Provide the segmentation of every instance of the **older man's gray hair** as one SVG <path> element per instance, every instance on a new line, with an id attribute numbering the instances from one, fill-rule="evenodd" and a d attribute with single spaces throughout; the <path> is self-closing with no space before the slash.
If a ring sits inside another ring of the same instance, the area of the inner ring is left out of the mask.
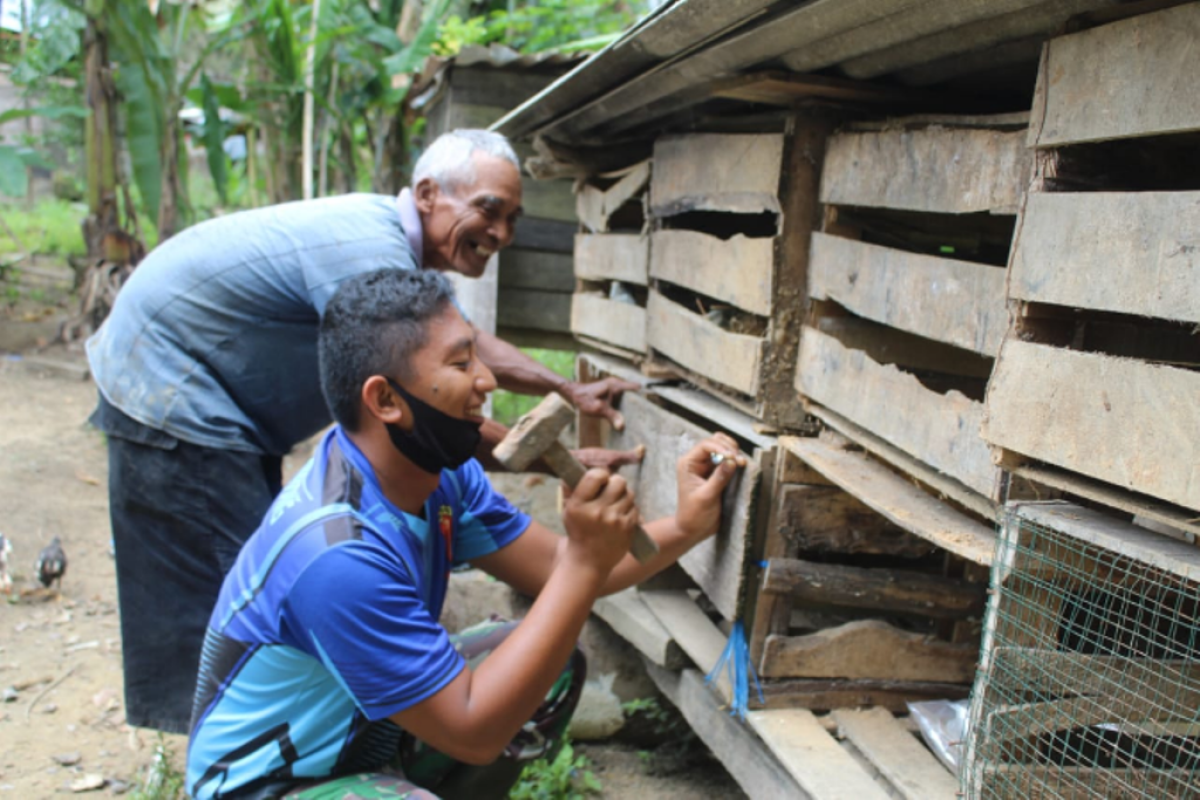
<path id="1" fill-rule="evenodd" d="M 453 192 L 463 187 L 472 185 L 476 179 L 474 156 L 479 153 L 506 160 L 519 170 L 520 166 L 516 155 L 507 139 L 500 134 L 480 129 L 458 129 L 439 136 L 424 152 L 415 165 L 412 180 L 414 186 L 425 178 L 430 178 L 445 190 Z"/>

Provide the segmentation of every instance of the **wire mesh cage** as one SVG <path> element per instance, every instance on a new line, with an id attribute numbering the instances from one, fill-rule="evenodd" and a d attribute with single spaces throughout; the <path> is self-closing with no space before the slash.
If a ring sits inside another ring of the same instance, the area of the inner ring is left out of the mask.
<path id="1" fill-rule="evenodd" d="M 1036 503 L 1006 508 L 993 575 L 978 676 L 974 687 L 962 778 L 963 795 L 969 798 L 1185 798 L 1200 796 L 1200 550 L 1191 544 L 1154 534 L 1089 509 L 1062 503 Z"/>

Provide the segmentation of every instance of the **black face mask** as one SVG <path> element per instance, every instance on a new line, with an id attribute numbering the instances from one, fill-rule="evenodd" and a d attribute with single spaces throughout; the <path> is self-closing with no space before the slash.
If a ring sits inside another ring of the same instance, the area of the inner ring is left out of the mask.
<path id="1" fill-rule="evenodd" d="M 446 469 L 456 469 L 473 456 L 481 439 L 480 422 L 467 419 L 459 419 L 446 414 L 415 397 L 389 377 L 387 382 L 407 403 L 412 413 L 413 429 L 408 433 L 394 423 L 386 424 L 389 436 L 396 449 L 422 470 L 435 475 Z"/>

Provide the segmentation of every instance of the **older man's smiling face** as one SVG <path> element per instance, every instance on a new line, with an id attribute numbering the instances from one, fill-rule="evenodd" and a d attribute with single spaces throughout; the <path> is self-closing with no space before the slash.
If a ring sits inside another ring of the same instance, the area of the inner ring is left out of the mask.
<path id="1" fill-rule="evenodd" d="M 469 277 L 480 277 L 491 255 L 510 244 L 514 238 L 516 221 L 521 213 L 522 192 L 519 172 L 515 166 L 505 159 L 478 153 L 474 156 L 475 180 L 471 185 L 443 188 L 430 179 L 421 180 L 414 189 L 416 203 L 422 218 L 425 265 L 436 269 L 457 271 Z"/>

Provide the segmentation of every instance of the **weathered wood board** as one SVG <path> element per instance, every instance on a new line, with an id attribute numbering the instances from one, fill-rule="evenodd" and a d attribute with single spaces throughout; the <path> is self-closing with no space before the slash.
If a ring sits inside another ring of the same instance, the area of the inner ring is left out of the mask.
<path id="1" fill-rule="evenodd" d="M 905 632 L 879 620 L 859 620 L 804 636 L 771 636 L 767 638 L 761 671 L 765 677 L 796 677 L 905 680 L 968 683 L 974 679 L 978 650 L 974 647 L 949 644 L 920 634 Z"/>
<path id="2" fill-rule="evenodd" d="M 827 204 L 886 208 L 954 214 L 985 212 L 1015 214 L 1031 174 L 1032 162 L 1023 133 L 959 128 L 953 129 L 932 127 L 927 129 L 838 134 L 829 140 L 822 177 L 820 199 Z"/>
<path id="3" fill-rule="evenodd" d="M 739 213 L 779 212 L 781 208 L 778 196 L 784 145 L 783 136 L 774 134 L 696 134 L 662 137 L 656 141 L 653 158 L 653 173 L 650 180 L 650 210 L 658 218 L 668 217 L 686 211 L 725 211 Z"/>
<path id="4" fill-rule="evenodd" d="M 580 188 L 576 196 L 576 214 L 583 225 L 592 232 L 601 233 L 608 231 L 610 219 L 615 212 L 645 189 L 650 176 L 650 160 L 635 165 L 624 172 L 617 181 L 606 189 L 602 189 L 594 185 L 586 184 Z"/>
<path id="5" fill-rule="evenodd" d="M 927 389 L 913 376 L 890 365 L 880 365 L 861 351 L 847 348 L 836 339 L 813 328 L 805 328 L 802 335 L 797 370 L 797 387 L 801 394 L 826 406 L 986 497 L 993 497 L 999 476 L 986 443 L 979 436 L 984 406 L 953 390 L 944 394 Z"/>
<path id="6" fill-rule="evenodd" d="M 650 236 L 650 275 L 761 316 L 771 316 L 775 241 L 771 238 L 750 238 L 740 234 L 726 239 L 695 231 L 681 230 L 659 230 Z"/>
<path id="7" fill-rule="evenodd" d="M 646 521 L 674 515 L 677 505 L 676 463 L 679 457 L 711 432 L 663 409 L 638 394 L 627 394 L 622 397 L 621 411 L 625 419 L 625 430 L 610 435 L 609 448 L 628 449 L 643 443 L 648 450 L 642 464 L 622 468 L 621 473 L 634 485 L 639 510 Z M 718 533 L 695 547 L 682 557 L 679 562 L 727 620 L 738 618 L 746 578 L 745 561 L 754 537 L 756 490 L 761 469 L 753 458 L 726 491 L 721 526 Z"/>
<path id="8" fill-rule="evenodd" d="M 851 741 L 864 756 L 905 800 L 953 800 L 957 797 L 958 783 L 955 777 L 941 765 L 926 747 L 884 708 L 859 709 L 839 709 L 832 712 L 840 734 Z"/>
<path id="9" fill-rule="evenodd" d="M 686 666 L 687 660 L 679 646 L 643 600 L 640 593 L 633 587 L 619 593 L 597 599 L 592 612 L 605 621 L 617 633 L 651 661 L 663 668 L 677 670 Z"/>
<path id="10" fill-rule="evenodd" d="M 574 262 L 574 275 L 583 280 L 615 280 L 645 286 L 648 282 L 649 243 L 647 238 L 636 234 L 580 234 L 575 237 Z"/>
<path id="11" fill-rule="evenodd" d="M 646 310 L 636 305 L 608 299 L 602 296 L 576 293 L 572 296 L 571 315 L 571 333 L 592 337 L 636 353 L 644 353 L 646 349 Z"/>
<path id="12" fill-rule="evenodd" d="M 957 555 L 979 564 L 990 565 L 994 557 L 996 540 L 992 529 L 955 510 L 914 486 L 910 481 L 866 455 L 836 448 L 818 438 L 780 437 L 780 445 L 799 457 L 830 480 L 899 526 Z"/>
<path id="13" fill-rule="evenodd" d="M 846 753 L 807 709 L 779 709 L 748 712 L 747 719 L 750 725 L 782 762 L 792 776 L 809 795 L 820 800 L 833 800 L 837 798 L 854 798 L 858 800 L 886 800 L 889 796 L 850 755 Z"/>
<path id="14" fill-rule="evenodd" d="M 796 551 L 824 554 L 859 554 L 888 555 L 912 558 L 928 555 L 934 548 L 933 544 L 902 529 L 847 492 L 832 486 L 784 485 L 777 490 L 780 511 L 776 525 Z"/>
<path id="15" fill-rule="evenodd" d="M 650 292 L 647 308 L 647 345 L 687 368 L 730 388 L 752 397 L 758 394 L 763 345 L 763 338 L 725 331 L 719 326 L 671 301 L 655 291 Z"/>
<path id="16" fill-rule="evenodd" d="M 1138 193 L 1033 193 L 1029 196 L 1011 261 L 1009 296 L 1026 301 L 1200 323 L 1200 250 L 1196 249 L 1200 231 L 1200 192 L 1142 192 Z"/>
<path id="17" fill-rule="evenodd" d="M 1189 3 L 1055 39 L 1049 41 L 1036 87 L 1029 133 L 1030 144 L 1038 147 L 1200 130 L 1200 98 L 1196 93 L 1193 72 L 1185 66 L 1194 60 L 1196 43 L 1200 38 L 1200 5 Z"/>
<path id="18" fill-rule="evenodd" d="M 1193 509 L 1200 509 L 1200 373 L 1136 360 L 1068 350 L 1010 339 L 1003 346 L 987 395 L 987 415 L 982 430 L 984 438 L 994 446 Z"/>
<path id="19" fill-rule="evenodd" d="M 571 253 L 565 253 L 524 249 L 516 247 L 510 247 L 499 251 L 498 284 L 502 291 L 510 288 L 560 292 L 568 294 L 574 291 L 575 285 Z"/>
<path id="20" fill-rule="evenodd" d="M 1005 271 L 998 267 L 908 252 L 815 232 L 812 244 L 809 291 L 813 298 L 835 301 L 857 315 L 919 335 L 991 356 L 996 354 L 1008 324 L 1005 296 Z"/>
<path id="21" fill-rule="evenodd" d="M 1068 503 L 1055 501 L 1039 503 L 1023 503 L 1014 509 L 1017 519 L 1006 524 L 1006 536 L 1017 536 L 1017 531 L 1008 529 L 1022 519 L 1068 535 L 1075 539 L 1093 544 L 1141 563 L 1149 565 L 1189 580 L 1200 582 L 1200 549 L 1190 544 L 1169 538 L 1095 510 Z"/>
<path id="22" fill-rule="evenodd" d="M 984 610 L 985 586 L 927 573 L 878 567 L 867 568 L 836 564 L 827 564 L 789 558 L 770 558 L 762 580 L 762 592 L 789 594 L 794 598 L 820 604 L 855 608 L 875 609 L 894 614 L 913 614 L 937 618 L 952 619 L 981 616 Z"/>
<path id="23" fill-rule="evenodd" d="M 698 736 L 724 764 L 726 768 L 745 790 L 753 792 L 754 800 L 813 800 L 813 796 L 802 790 L 775 755 L 746 726 L 729 714 L 707 684 L 703 673 L 691 668 L 675 674 L 648 663 L 647 671 L 658 687 L 680 711 Z"/>
<path id="24" fill-rule="evenodd" d="M 570 322 L 572 295 L 568 293 L 501 287 L 497 297 L 497 328 L 524 328 L 542 331 L 563 332 L 570 332 Z"/>

